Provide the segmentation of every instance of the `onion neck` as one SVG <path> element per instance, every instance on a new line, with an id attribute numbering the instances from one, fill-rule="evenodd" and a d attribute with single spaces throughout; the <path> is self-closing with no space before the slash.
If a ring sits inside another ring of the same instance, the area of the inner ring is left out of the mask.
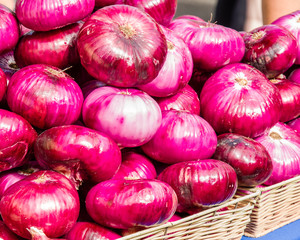
<path id="1" fill-rule="evenodd" d="M 252 39 L 256 41 L 257 41 L 263 38 L 265 35 L 266 34 L 265 31 L 259 31 L 252 34 Z"/>
<path id="2" fill-rule="evenodd" d="M 173 47 L 175 47 L 173 43 L 167 40 L 167 44 L 168 50 L 171 50 L 175 48 Z"/>
<path id="3" fill-rule="evenodd" d="M 241 86 L 246 86 L 248 83 L 247 79 L 243 78 L 236 78 L 235 81 Z"/>
<path id="4" fill-rule="evenodd" d="M 280 140 L 283 138 L 278 134 L 280 133 L 272 132 L 268 135 L 273 139 L 276 140 Z"/>
<path id="5" fill-rule="evenodd" d="M 124 37 L 128 39 L 132 39 L 136 34 L 136 31 L 135 30 L 131 25 L 127 24 L 122 24 L 124 25 L 119 25 L 119 28 Z"/>

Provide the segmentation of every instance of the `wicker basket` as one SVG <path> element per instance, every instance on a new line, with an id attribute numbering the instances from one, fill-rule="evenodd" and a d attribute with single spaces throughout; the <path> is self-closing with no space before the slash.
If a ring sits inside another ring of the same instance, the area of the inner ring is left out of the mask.
<path id="1" fill-rule="evenodd" d="M 246 227 L 244 235 L 250 237 L 254 237 L 254 238 L 263 236 L 270 232 L 296 220 L 300 219 L 300 176 L 293 178 L 271 186 L 260 188 L 254 188 L 250 189 L 244 188 L 245 194 L 249 194 L 249 192 L 255 192 L 260 189 L 261 193 L 255 204 L 255 206 L 250 217 L 251 219 L 250 223 Z"/>
<path id="2" fill-rule="evenodd" d="M 172 239 L 185 240 L 183 239 L 196 240 L 230 240 L 237 240 L 242 238 L 246 226 L 250 221 L 250 216 L 256 200 L 260 193 L 260 189 L 255 192 L 243 196 L 237 195 L 231 200 L 219 205 L 181 219 L 173 222 L 169 222 L 158 226 L 149 228 L 118 239 L 121 240 L 136 240 L 145 239 L 149 240 Z"/>

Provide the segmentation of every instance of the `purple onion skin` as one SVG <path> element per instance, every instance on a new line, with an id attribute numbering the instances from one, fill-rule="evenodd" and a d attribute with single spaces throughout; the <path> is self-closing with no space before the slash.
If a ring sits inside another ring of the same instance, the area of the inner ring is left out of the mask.
<path id="1" fill-rule="evenodd" d="M 179 19 L 182 23 L 177 25 L 174 20 L 168 27 L 175 32 L 179 34 L 187 44 L 192 54 L 195 68 L 206 71 L 214 71 L 228 64 L 240 62 L 244 56 L 245 46 L 243 39 L 239 33 L 236 30 L 216 24 L 188 19 Z"/>
<path id="2" fill-rule="evenodd" d="M 293 70 L 288 77 L 288 79 L 292 81 L 300 84 L 300 68 L 296 68 L 298 69 Z"/>
<path id="3" fill-rule="evenodd" d="M 279 122 L 270 129 L 270 130 L 265 132 L 263 135 L 255 139 L 265 147 L 271 157 L 273 166 L 273 170 L 271 175 L 268 180 L 263 184 L 270 185 L 275 184 L 280 182 L 294 177 L 300 174 L 300 136 L 291 128 L 285 124 Z"/>
<path id="4" fill-rule="evenodd" d="M 83 83 L 81 87 L 84 99 L 86 99 L 87 96 L 94 90 L 100 87 L 106 86 L 106 84 L 98 80 L 91 80 L 89 81 L 88 81 L 84 83 Z"/>
<path id="5" fill-rule="evenodd" d="M 85 23 L 81 29 L 78 36 L 77 44 L 81 62 L 91 76 L 107 84 L 118 87 L 131 87 L 150 82 L 157 76 L 165 61 L 167 52 L 167 44 L 166 39 L 159 25 L 149 15 L 134 7 L 126 5 L 112 5 L 97 10 Z"/>
<path id="6" fill-rule="evenodd" d="M 34 64 L 44 64 L 53 66 L 62 69 L 75 64 L 78 64 L 80 61 L 76 45 L 76 41 L 77 35 L 80 29 L 84 22 L 77 22 L 61 28 L 54 30 L 45 32 L 41 32 L 31 31 L 21 37 L 17 45 L 16 46 L 14 54 L 16 62 L 19 67 L 23 67 Z"/>
<path id="7" fill-rule="evenodd" d="M 6 93 L 7 87 L 7 79 L 6 75 L 0 67 L 0 100 L 1 102 L 4 97 Z"/>
<path id="8" fill-rule="evenodd" d="M 29 123 L 22 117 L 17 114 L 4 109 L 0 109 L 0 135 L 2 140 L 0 143 L 0 149 L 2 153 L 0 160 L 0 172 L 18 167 L 23 165 L 28 161 L 32 154 L 33 143 L 37 137 L 37 133 Z"/>
<path id="9" fill-rule="evenodd" d="M 297 51 L 297 42 L 294 36 L 286 29 L 282 27 L 273 24 L 269 24 L 258 27 L 245 34 L 243 38 L 244 38 L 246 48 L 244 57 L 243 61 L 253 66 L 258 69 L 268 77 L 266 78 L 274 78 L 287 70 L 295 63 Z"/>
<path id="10" fill-rule="evenodd" d="M 200 95 L 202 89 L 206 81 L 212 76 L 214 72 L 206 72 L 200 71 L 196 69 L 194 69 L 192 76 L 189 82 L 189 85 L 195 90 L 198 95 Z"/>
<path id="11" fill-rule="evenodd" d="M 51 238 L 51 239 L 46 236 L 43 231 L 35 227 L 30 227 L 28 230 L 31 235 L 31 240 L 57 240 L 61 239 L 62 240 L 62 238 L 57 239 Z M 64 237 L 63 240 L 66 240 Z"/>
<path id="12" fill-rule="evenodd" d="M 300 64 L 300 47 L 299 49 L 300 41 L 300 21 L 299 23 L 300 15 L 300 10 L 298 10 L 280 17 L 271 23 L 277 25 L 284 27 L 290 31 L 294 36 L 295 37 L 298 44 L 297 53 L 297 57 L 295 63 L 296 64 Z"/>
<path id="13" fill-rule="evenodd" d="M 87 180 L 97 183 L 111 178 L 119 168 L 121 163 L 121 153 L 119 148 L 113 140 L 104 134 L 83 126 L 72 125 L 49 128 L 39 135 L 35 142 L 34 149 L 34 155 L 39 164 L 44 168 L 54 170 L 63 174 L 69 178 L 77 187 L 82 181 Z"/>
<path id="14" fill-rule="evenodd" d="M 7 240 L 19 240 L 18 236 L 11 231 L 3 222 L 3 221 L 0 220 L 0 239 Z"/>
<path id="15" fill-rule="evenodd" d="M 9 8 L 2 4 L 0 4 L 0 41 L 1 43 L 0 48 L 0 52 L 1 54 L 6 51 L 12 50 L 16 45 L 19 39 L 20 33 L 19 28 L 19 24 L 14 13 Z"/>
<path id="16" fill-rule="evenodd" d="M 182 19 L 186 19 L 198 21 L 202 21 L 205 22 L 203 19 L 195 15 L 191 15 L 187 14 L 188 15 L 182 15 L 177 17 L 170 22 L 170 24 L 173 24 L 175 22 L 178 24 L 181 22 L 177 20 Z M 184 24 L 184 21 L 183 22 Z"/>
<path id="17" fill-rule="evenodd" d="M 155 21 L 162 25 L 167 26 L 171 21 L 175 15 L 177 8 L 177 0 L 125 0 L 125 4 L 127 4 L 138 8 L 144 11 L 149 14 L 149 15 L 155 19 Z"/>
<path id="18" fill-rule="evenodd" d="M 57 238 L 67 233 L 75 223 L 78 217 L 80 206 L 78 193 L 71 182 L 61 174 L 50 170 L 36 172 L 27 177 L 8 188 L 5 193 L 0 202 L 0 212 L 4 222 L 13 232 L 22 237 L 28 239 L 32 239 L 27 228 L 35 227 L 43 231 L 48 238 Z"/>
<path id="19" fill-rule="evenodd" d="M 271 81 L 278 89 L 280 93 L 283 105 L 282 108 L 280 121 L 283 122 L 287 122 L 296 118 L 300 115 L 300 83 L 297 83 L 289 80 L 281 79 L 272 79 Z"/>
<path id="20" fill-rule="evenodd" d="M 152 138 L 159 127 L 161 122 L 161 110 L 155 100 L 146 93 L 140 90 L 132 88 L 118 88 L 109 86 L 105 86 L 92 91 L 85 100 L 83 106 L 82 114 L 84 123 L 88 127 L 105 133 L 109 136 L 121 147 L 134 147 L 141 146 Z"/>
<path id="21" fill-rule="evenodd" d="M 101 8 L 107 6 L 118 4 L 124 4 L 125 0 L 95 0 L 95 8 Z"/>
<path id="22" fill-rule="evenodd" d="M 271 174 L 273 167 L 271 158 L 264 146 L 253 139 L 245 137 L 241 135 L 232 133 L 226 133 L 218 136 L 218 144 L 215 152 L 213 158 L 227 163 L 233 167 L 237 174 L 238 180 L 238 185 L 241 186 L 254 187 L 263 183 L 268 179 Z"/>
<path id="23" fill-rule="evenodd" d="M 107 227 L 125 229 L 136 226 L 151 226 L 163 223 L 169 220 L 175 213 L 177 206 L 177 197 L 173 189 L 167 183 L 154 179 L 126 180 L 116 180 L 112 179 L 100 183 L 94 186 L 89 192 L 86 199 L 86 207 L 88 212 L 95 222 Z"/>
<path id="24" fill-rule="evenodd" d="M 228 164 L 219 160 L 209 159 L 205 159 L 203 160 L 189 161 L 177 163 L 169 166 L 163 172 L 159 174 L 158 179 L 171 185 L 178 197 L 178 205 L 177 212 L 183 212 L 188 209 L 197 208 L 204 206 L 209 206 L 221 203 L 233 197 L 237 188 L 237 176 L 235 170 Z"/>
<path id="25" fill-rule="evenodd" d="M 10 50 L 5 52 L 0 55 L 0 67 L 5 74 L 7 79 L 7 86 L 9 82 L 9 81 L 14 73 L 19 70 L 19 68 L 16 63 L 14 56 L 14 50 Z"/>
<path id="26" fill-rule="evenodd" d="M 241 63 L 236 63 L 224 67 L 212 75 L 205 83 L 200 95 L 200 104 L 201 116 L 208 121 L 218 134 L 227 133 L 236 133 L 252 138 L 261 135 L 265 130 L 270 128 L 278 122 L 281 116 L 282 104 L 281 97 L 278 89 L 260 71 L 249 65 Z"/>
<path id="27" fill-rule="evenodd" d="M 83 97 L 81 89 L 75 81 L 67 74 L 58 68 L 49 65 L 39 64 L 35 64 L 24 67 L 14 74 L 9 84 L 7 91 L 7 102 L 11 110 L 19 114 L 29 121 L 34 126 L 41 129 L 47 129 L 56 126 L 71 124 L 78 120 L 80 115 L 83 102 Z"/>
<path id="28" fill-rule="evenodd" d="M 69 232 L 65 235 L 66 240 L 90 240 L 94 239 L 101 240 L 114 240 L 120 238 L 121 238 L 121 236 L 111 230 L 92 222 L 77 222 Z"/>
<path id="29" fill-rule="evenodd" d="M 112 178 L 113 179 L 135 180 L 136 179 L 155 179 L 157 176 L 156 170 L 151 160 L 145 156 L 139 153 L 133 152 L 135 151 L 130 150 L 128 151 L 123 151 L 122 154 L 122 162 L 120 167 L 117 171 Z"/>
<path id="30" fill-rule="evenodd" d="M 196 114 L 192 114 L 187 112 L 172 110 L 162 111 L 162 121 L 161 125 L 152 139 L 141 147 L 145 154 L 153 159 L 164 163 L 171 164 L 179 162 L 208 158 L 212 156 L 217 146 L 217 137 L 215 132 L 208 122 Z"/>
<path id="31" fill-rule="evenodd" d="M 81 0 L 75 1 L 61 0 L 31 1 L 21 0 L 17 0 L 15 8 L 16 15 L 21 24 L 30 29 L 37 31 L 47 31 L 59 28 L 76 22 L 82 19 L 91 14 L 94 8 L 95 4 L 95 0 Z"/>
<path id="32" fill-rule="evenodd" d="M 186 86 L 173 95 L 168 97 L 157 98 L 155 99 L 159 105 L 162 111 L 170 110 L 187 111 L 187 112 L 195 114 L 200 115 L 200 101 L 198 95 L 194 89 L 191 86 L 187 85 Z"/>
<path id="33" fill-rule="evenodd" d="M 150 95 L 156 97 L 165 97 L 170 96 L 175 94 L 188 84 L 193 72 L 193 61 L 191 53 L 186 43 L 175 33 L 171 30 L 164 27 L 161 27 L 166 37 L 167 41 L 168 49 L 165 61 L 158 75 L 154 80 L 149 83 L 137 86 L 140 89 L 146 92 Z"/>
<path id="34" fill-rule="evenodd" d="M 287 123 L 287 125 L 297 132 L 300 136 L 300 117 L 297 118 L 292 120 Z"/>

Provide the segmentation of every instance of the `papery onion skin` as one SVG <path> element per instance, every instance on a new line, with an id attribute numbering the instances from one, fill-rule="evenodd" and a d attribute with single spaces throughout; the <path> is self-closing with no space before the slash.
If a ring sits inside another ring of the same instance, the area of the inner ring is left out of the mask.
<path id="1" fill-rule="evenodd" d="M 297 118 L 292 120 L 287 123 L 287 125 L 296 131 L 300 136 L 300 117 Z"/>
<path id="2" fill-rule="evenodd" d="M 78 36 L 77 44 L 81 62 L 91 76 L 110 85 L 120 87 L 132 87 L 139 84 L 144 84 L 153 80 L 158 74 L 165 60 L 167 51 L 167 44 L 166 39 L 159 25 L 149 15 L 134 7 L 126 5 L 112 5 L 97 10 L 85 23 L 81 29 Z"/>
<path id="3" fill-rule="evenodd" d="M 11 231 L 3 222 L 3 221 L 0 220 L 0 239 L 7 240 L 19 240 L 18 236 Z"/>
<path id="4" fill-rule="evenodd" d="M 202 159 L 204 160 L 182 162 L 171 165 L 165 169 L 162 173 L 159 174 L 158 179 L 167 183 L 174 189 L 178 197 L 178 206 L 177 211 L 181 212 L 187 209 L 197 208 L 203 206 L 215 205 L 223 202 L 233 197 L 237 188 L 237 176 L 234 169 L 228 164 L 219 160 L 209 159 Z"/>
<path id="5" fill-rule="evenodd" d="M 268 180 L 263 184 L 268 185 L 276 184 L 280 182 L 294 177 L 300 174 L 300 136 L 291 128 L 283 123 L 279 122 L 272 127 L 269 131 L 267 131 L 261 136 L 255 139 L 257 141 L 261 143 L 266 149 L 271 157 L 273 166 L 273 170 L 271 175 Z"/>
<path id="6" fill-rule="evenodd" d="M 171 164 L 184 161 L 202 159 L 208 158 L 212 156 L 217 146 L 217 137 L 215 132 L 208 122 L 198 115 L 182 111 L 169 110 L 162 112 L 162 121 L 161 125 L 152 139 L 141 147 L 145 154 L 153 159 L 164 163 Z"/>
<path id="7" fill-rule="evenodd" d="M 295 63 L 297 51 L 297 43 L 295 37 L 288 30 L 283 27 L 273 24 L 269 24 L 258 27 L 246 33 L 243 38 L 245 42 L 246 47 L 243 62 L 247 63 L 253 66 L 258 69 L 268 77 L 266 78 L 274 78 L 287 70 Z"/>
<path id="8" fill-rule="evenodd" d="M 83 120 L 86 126 L 104 133 L 111 137 L 120 147 L 135 147 L 140 146 L 151 139 L 159 127 L 161 122 L 161 110 L 155 100 L 146 93 L 140 90 L 132 88 L 120 88 L 107 86 L 96 89 L 90 93 L 84 102 L 82 112 Z"/>
<path id="9" fill-rule="evenodd" d="M 244 56 L 245 44 L 242 37 L 236 30 L 216 24 L 188 19 L 178 19 L 185 23 L 177 24 L 174 20 L 168 27 L 175 32 L 179 34 L 187 44 L 192 54 L 195 68 L 206 71 L 214 71 L 228 64 L 233 63 L 240 62 Z"/>
<path id="10" fill-rule="evenodd" d="M 5 52 L 0 55 L 0 67 L 5 74 L 7 78 L 7 86 L 9 82 L 9 81 L 14 73 L 20 69 L 17 65 L 14 56 L 14 50 L 10 50 Z"/>
<path id="11" fill-rule="evenodd" d="M 15 8 L 16 15 L 21 24 L 22 24 L 26 27 L 35 31 L 47 31 L 59 28 L 76 22 L 82 19 L 91 14 L 94 8 L 95 4 L 95 0 L 78 0 L 74 1 L 62 0 L 49 0 L 43 1 L 39 0 L 35 1 L 17 0 Z"/>
<path id="12" fill-rule="evenodd" d="M 188 19 L 192 20 L 201 21 L 205 22 L 203 19 L 195 15 L 191 15 L 187 14 L 186 15 L 182 15 L 177 17 L 170 22 L 173 23 L 174 21 L 179 23 L 180 21 L 177 20 L 182 19 Z"/>
<path id="13" fill-rule="evenodd" d="M 186 43 L 174 32 L 162 26 L 163 33 L 165 34 L 167 41 L 168 49 L 165 62 L 164 63 L 156 78 L 149 83 L 136 86 L 140 89 L 146 92 L 150 95 L 156 97 L 165 97 L 170 96 L 175 94 L 188 84 L 193 72 L 193 61 L 191 53 Z"/>
<path id="14" fill-rule="evenodd" d="M 296 68 L 298 69 L 293 70 L 288 77 L 288 79 L 292 81 L 300 84 L 300 68 Z"/>
<path id="15" fill-rule="evenodd" d="M 300 23 L 299 18 L 300 20 L 300 10 L 297 10 L 289 14 L 284 15 L 278 18 L 274 21 L 273 20 L 272 24 L 279 25 L 286 28 L 287 29 L 293 34 L 296 39 L 298 44 L 297 53 L 297 57 L 295 63 L 296 64 L 300 64 Z"/>
<path id="16" fill-rule="evenodd" d="M 279 121 L 281 115 L 282 103 L 279 91 L 260 71 L 249 65 L 242 63 L 236 63 L 224 67 L 212 75 L 205 83 L 200 95 L 200 106 L 201 116 L 208 121 L 218 134 L 226 133 L 230 132 L 239 134 L 252 138 L 262 134 L 265 130 L 270 128 Z"/>
<path id="17" fill-rule="evenodd" d="M 271 174 L 273 167 L 271 158 L 264 146 L 253 139 L 245 137 L 241 135 L 232 133 L 226 133 L 218 136 L 218 144 L 215 152 L 212 158 L 226 162 L 234 168 L 237 174 L 238 180 L 238 185 L 241 186 L 254 187 L 263 183 L 268 179 Z"/>
<path id="18" fill-rule="evenodd" d="M 80 61 L 76 45 L 76 41 L 77 35 L 80 29 L 84 22 L 77 22 L 61 28 L 54 30 L 45 32 L 41 32 L 31 31 L 21 37 L 16 46 L 14 54 L 16 62 L 19 67 L 23 67 L 34 64 L 45 64 L 57 67 L 58 68 L 63 69 L 69 66 L 79 63 Z"/>
<path id="19" fill-rule="evenodd" d="M 198 95 L 194 89 L 189 85 L 186 85 L 186 86 L 173 95 L 168 97 L 159 98 L 155 98 L 155 99 L 159 105 L 162 111 L 168 110 L 172 110 L 185 111 L 195 114 L 200 115 L 200 101 Z"/>
<path id="20" fill-rule="evenodd" d="M 78 193 L 71 182 L 61 174 L 50 170 L 46 170 L 36 172 L 27 177 L 8 188 L 5 193 L 0 202 L 0 210 L 4 223 L 15 233 L 20 236 L 27 239 L 32 239 L 27 229 L 33 226 L 41 230 L 50 238 L 56 238 L 61 236 L 69 231 L 75 223 L 78 217 L 80 206 Z"/>
<path id="21" fill-rule="evenodd" d="M 82 181 L 87 180 L 97 183 L 111 178 L 119 168 L 121 163 L 121 151 L 115 142 L 105 134 L 88 128 L 83 126 L 73 125 L 65 125 L 48 129 L 41 133 L 36 140 L 34 146 L 34 154 L 36 159 L 41 166 L 47 169 L 52 169 L 63 174 L 67 177 L 78 187 Z"/>
<path id="22" fill-rule="evenodd" d="M 151 226 L 163 223 L 169 220 L 174 214 L 177 207 L 177 197 L 173 189 L 167 183 L 154 179 L 142 179 L 138 180 L 108 180 L 100 183 L 93 187 L 88 193 L 86 200 L 86 207 L 88 212 L 94 221 L 104 226 L 115 228 L 124 229 L 136 226 Z"/>
<path id="23" fill-rule="evenodd" d="M 51 238 L 51 239 L 46 236 L 43 231 L 35 227 L 31 227 L 27 229 L 31 235 L 31 240 L 59 240 L 57 239 Z M 66 240 L 64 237 L 63 240 Z M 58 238 L 61 239 L 63 238 Z"/>
<path id="24" fill-rule="evenodd" d="M 283 79 L 271 79 L 271 81 L 278 89 L 280 93 L 282 101 L 282 108 L 280 121 L 282 122 L 286 122 L 294 119 L 300 116 L 300 83 L 297 83 L 289 80 Z"/>
<path id="25" fill-rule="evenodd" d="M 38 135 L 36 131 L 24 118 L 17 114 L 7 110 L 0 109 L 0 136 L 2 140 L 0 143 L 0 149 L 2 153 L 0 160 L 0 172 L 21 166 L 25 164 L 29 159 L 31 157 L 32 153 L 33 144 Z"/>
<path id="26" fill-rule="evenodd" d="M 145 11 L 147 13 L 152 17 L 156 20 L 155 21 L 162 25 L 167 26 L 171 21 L 175 15 L 177 8 L 177 0 L 125 0 L 125 4 L 127 4 L 138 8 Z"/>
<path id="27" fill-rule="evenodd" d="M 7 91 L 7 102 L 11 110 L 21 115 L 34 126 L 41 129 L 45 129 L 56 126 L 71 124 L 79 119 L 83 101 L 82 91 L 76 82 L 67 74 L 60 69 L 49 65 L 39 64 L 35 64 L 24 67 L 14 74 L 9 84 Z"/>
<path id="28" fill-rule="evenodd" d="M 7 79 L 6 75 L 0 67 L 0 101 L 2 100 L 5 95 L 7 88 Z"/>
<path id="29" fill-rule="evenodd" d="M 145 156 L 132 150 L 127 150 L 129 151 L 123 151 L 122 154 L 122 162 L 120 167 L 117 171 L 112 178 L 113 179 L 123 179 L 127 180 L 140 179 L 155 179 L 157 176 L 156 170 L 151 160 Z"/>
<path id="30" fill-rule="evenodd" d="M 14 13 L 7 7 L 3 4 L 0 4 L 0 43 L 1 41 L 0 49 L 0 53 L 11 50 L 15 47 L 19 39 L 20 34 L 19 29 L 19 24 Z"/>
<path id="31" fill-rule="evenodd" d="M 120 238 L 121 238 L 121 236 L 111 230 L 92 222 L 77 222 L 72 228 L 65 236 L 66 240 L 89 240 L 93 239 L 102 240 L 114 240 Z"/>

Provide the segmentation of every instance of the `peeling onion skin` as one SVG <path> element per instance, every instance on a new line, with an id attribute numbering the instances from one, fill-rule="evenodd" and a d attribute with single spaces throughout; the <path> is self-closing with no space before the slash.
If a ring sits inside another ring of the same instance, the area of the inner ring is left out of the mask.
<path id="1" fill-rule="evenodd" d="M 220 69 L 209 78 L 205 83 L 200 94 L 200 106 L 201 116 L 208 121 L 218 134 L 227 133 L 236 133 L 252 138 L 261 135 L 265 130 L 269 129 L 278 122 L 281 116 L 282 104 L 281 97 L 278 89 L 260 71 L 249 65 L 242 63 L 231 64 Z"/>
<path id="2" fill-rule="evenodd" d="M 23 165 L 28 162 L 28 161 L 32 155 L 33 144 L 38 135 L 36 131 L 29 123 L 29 122 L 19 115 L 8 110 L 0 109 L 0 130 L 1 136 L 0 149 L 2 153 L 0 160 L 0 172 L 18 167 Z"/>
<path id="3" fill-rule="evenodd" d="M 77 49 L 76 44 L 77 35 L 80 29 L 84 22 L 77 22 L 61 28 L 50 31 L 44 32 L 31 31 L 21 37 L 15 49 L 14 54 L 16 62 L 18 67 L 23 67 L 34 64 L 45 64 L 53 66 L 62 69 L 79 63 L 80 61 Z"/>
<path id="4" fill-rule="evenodd" d="M 19 24 L 17 19 L 14 13 L 9 8 L 2 4 L 0 4 L 0 44 L 1 42 L 0 49 L 0 54 L 13 49 L 16 45 L 19 39 L 20 35 Z"/>
<path id="5" fill-rule="evenodd" d="M 41 133 L 35 141 L 34 150 L 35 157 L 39 164 L 44 168 L 54 170 L 63 174 L 67 177 L 78 187 L 82 181 L 90 181 L 96 183 L 110 179 L 120 167 L 121 161 L 121 151 L 115 142 L 105 134 L 88 128 L 83 126 L 73 125 L 65 125 L 48 129 Z"/>
<path id="6" fill-rule="evenodd" d="M 39 0 L 35 1 L 17 0 L 15 8 L 16 15 L 21 24 L 30 29 L 36 31 L 47 31 L 59 28 L 76 22 L 83 19 L 87 16 L 91 14 L 94 8 L 95 4 L 95 0 L 79 0 L 75 1 L 63 0 Z"/>
<path id="7" fill-rule="evenodd" d="M 284 123 L 278 122 L 270 130 L 265 132 L 262 136 L 254 139 L 262 144 L 266 149 L 271 157 L 273 166 L 273 170 L 271 175 L 268 180 L 263 184 L 268 185 L 272 185 L 280 182 L 294 177 L 300 175 L 300 135 L 296 133 L 293 129 Z"/>
<path id="8" fill-rule="evenodd" d="M 50 238 L 57 238 L 67 233 L 75 223 L 78 217 L 80 206 L 78 193 L 71 182 L 61 174 L 53 171 L 46 170 L 40 171 L 34 173 L 8 188 L 5 193 L 0 202 L 0 211 L 4 222 L 13 232 L 22 237 L 27 239 L 31 239 L 31 235 L 27 229 L 33 226 L 41 230 Z"/>
<path id="9" fill-rule="evenodd" d="M 198 115 L 189 113 L 184 111 L 169 110 L 162 112 L 162 121 L 161 125 L 154 136 L 152 137 L 150 141 L 143 145 L 141 147 L 145 154 L 155 160 L 163 163 L 172 164 L 185 161 L 209 158 L 213 155 L 217 145 L 217 137 L 215 132 L 209 123 L 204 119 Z"/>
<path id="10" fill-rule="evenodd" d="M 271 158 L 264 146 L 253 139 L 245 137 L 241 135 L 232 133 L 226 133 L 218 136 L 218 144 L 215 152 L 213 158 L 227 163 L 232 166 L 235 170 L 237 174 L 238 180 L 238 185 L 241 186 L 254 187 L 263 183 L 268 179 L 271 174 L 273 168 Z"/>
<path id="11" fill-rule="evenodd" d="M 243 38 L 245 42 L 246 49 L 243 61 L 244 62 L 253 66 L 258 69 L 263 73 L 264 73 L 268 79 L 274 78 L 283 73 L 291 67 L 295 62 L 297 55 L 297 42 L 295 38 L 292 33 L 283 27 L 271 24 L 258 27 L 245 34 Z"/>
<path id="12" fill-rule="evenodd" d="M 178 197 L 178 205 L 177 212 L 183 212 L 204 206 L 212 206 L 223 202 L 233 197 L 237 189 L 237 176 L 235 171 L 228 163 L 213 159 L 202 159 L 204 160 L 182 162 L 171 165 L 165 169 L 162 173 L 159 174 L 158 179 L 167 183 L 174 189 Z"/>
<path id="13" fill-rule="evenodd" d="M 111 5 L 100 9 L 93 13 L 91 17 L 87 19 L 80 31 L 78 36 L 77 45 L 82 64 L 90 75 L 106 84 L 118 87 L 131 87 L 152 81 L 158 74 L 165 60 L 167 51 L 167 44 L 166 39 L 159 25 L 149 15 L 134 7 L 126 5 Z"/>
<path id="14" fill-rule="evenodd" d="M 95 222 L 108 227 L 123 229 L 127 229 L 136 226 L 151 226 L 163 223 L 169 220 L 174 214 L 177 207 L 177 197 L 173 189 L 166 183 L 156 179 L 124 180 L 115 180 L 111 179 L 100 183 L 94 186 L 88 193 L 86 200 L 86 207 L 88 212 Z"/>
<path id="15" fill-rule="evenodd" d="M 73 227 L 65 236 L 66 240 L 89 240 L 93 239 L 104 240 L 114 240 L 120 238 L 121 238 L 121 236 L 109 229 L 92 222 L 77 222 Z"/>
<path id="16" fill-rule="evenodd" d="M 11 110 L 21 115 L 34 126 L 40 129 L 47 129 L 56 126 L 71 124 L 78 120 L 80 115 L 83 102 L 83 95 L 81 90 L 77 83 L 67 74 L 60 69 L 49 65 L 39 64 L 35 64 L 24 67 L 14 74 L 9 84 L 7 91 L 7 103 Z"/>

